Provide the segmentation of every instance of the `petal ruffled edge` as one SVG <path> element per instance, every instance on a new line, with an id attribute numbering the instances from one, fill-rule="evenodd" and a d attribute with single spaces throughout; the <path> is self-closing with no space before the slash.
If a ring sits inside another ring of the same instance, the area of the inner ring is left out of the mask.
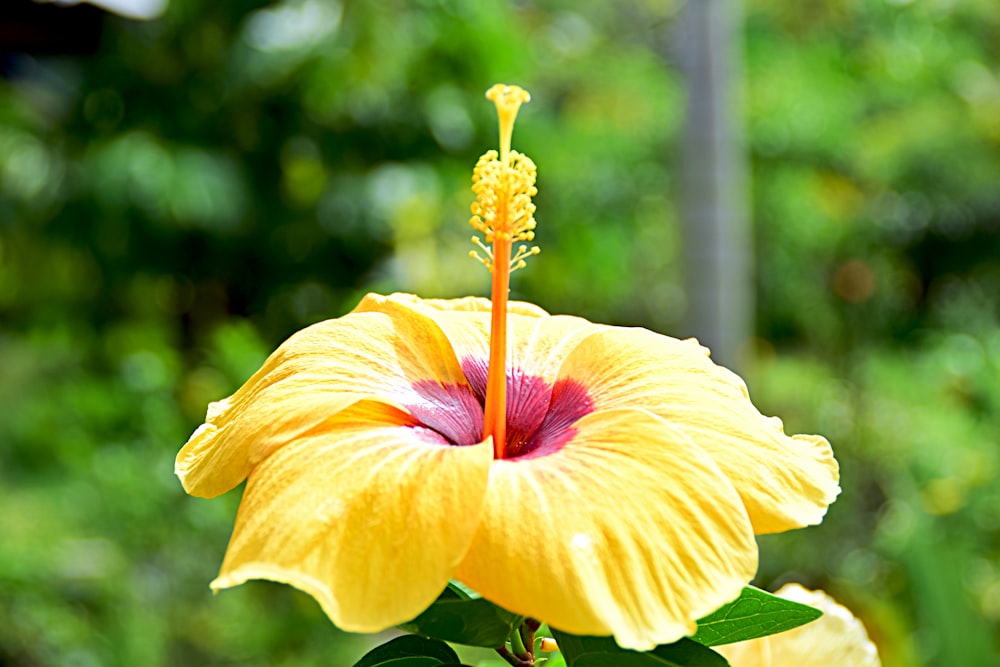
<path id="1" fill-rule="evenodd" d="M 331 416 L 351 406 L 365 397 L 357 395 L 342 394 L 334 396 L 312 396 L 307 407 L 302 399 L 296 399 L 294 407 L 294 422 L 287 419 L 289 413 L 282 410 L 286 403 L 278 398 L 271 402 L 265 402 L 259 410 L 249 410 L 242 414 L 232 407 L 233 397 L 209 404 L 205 423 L 198 427 L 178 453 L 175 462 L 175 474 L 188 494 L 199 497 L 212 498 L 227 492 L 245 480 L 256 464 L 271 452 L 316 427 Z"/>
<path id="2" fill-rule="evenodd" d="M 290 584 L 314 597 L 336 626 L 349 631 L 374 633 L 407 621 L 421 613 L 444 588 L 467 549 L 478 524 L 492 460 L 491 441 L 458 448 L 441 444 L 440 438 L 415 424 L 410 416 L 383 404 L 366 400 L 333 417 L 327 431 L 297 439 L 272 454 L 251 473 L 219 577 L 211 584 L 214 590 L 236 586 L 250 579 L 265 579 Z"/>
<path id="3" fill-rule="evenodd" d="M 294 334 L 269 356 L 260 369 L 231 397 L 210 405 L 206 419 L 176 456 L 175 471 L 188 493 L 209 498 L 228 491 L 246 478 L 254 466 L 280 447 L 322 425 L 329 417 L 363 399 L 378 400 L 401 409 L 426 404 L 428 392 L 419 392 L 416 385 L 468 386 L 451 343 L 434 319 L 414 309 L 389 302 L 377 312 L 358 312 L 316 324 Z"/>
<path id="4" fill-rule="evenodd" d="M 683 430 L 714 459 L 742 496 L 757 534 L 772 533 L 819 523 L 839 493 L 839 468 L 827 439 L 817 435 L 785 435 L 781 419 L 763 416 L 751 402 L 745 383 L 736 374 L 711 362 L 708 350 L 692 339 L 683 341 L 638 328 L 607 327 L 580 342 L 562 366 L 559 377 L 574 379 L 586 387 L 596 409 L 641 408 L 656 414 Z"/>

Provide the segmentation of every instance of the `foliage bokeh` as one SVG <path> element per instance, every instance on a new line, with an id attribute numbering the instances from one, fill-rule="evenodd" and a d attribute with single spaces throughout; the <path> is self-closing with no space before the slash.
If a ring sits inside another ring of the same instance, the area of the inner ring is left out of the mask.
<path id="1" fill-rule="evenodd" d="M 468 257 L 469 173 L 479 154 L 495 144 L 493 113 L 481 93 L 496 80 L 522 83 L 534 93 L 515 134 L 515 145 L 539 163 L 538 238 L 544 254 L 516 276 L 514 294 L 551 310 L 681 335 L 683 250 L 674 202 L 685 85 L 676 68 L 673 38 L 681 3 L 408 1 L 232 0 L 210 3 L 173 0 L 165 17 L 142 24 L 107 16 L 98 52 L 74 57 L 6 55 L 0 90 L 0 613 L 0 663 L 15 665 L 346 665 L 370 642 L 333 630 L 311 600 L 285 587 L 254 583 L 213 599 L 206 588 L 221 559 L 238 497 L 208 503 L 185 497 L 172 473 L 173 456 L 213 401 L 237 388 L 276 344 L 300 326 L 348 311 L 365 291 L 412 291 L 428 297 L 486 293 L 486 273 Z M 782 415 L 790 431 L 827 434 L 842 464 L 844 493 L 820 527 L 762 539 L 761 585 L 770 588 L 792 578 L 828 590 L 864 618 L 888 665 L 993 665 L 1000 633 L 1000 450 L 1000 45 L 1000 6 L 986 0 L 787 3 L 747 0 L 744 87 L 757 263 L 757 338 L 747 343 L 746 373 L 753 397 L 765 413 Z"/>

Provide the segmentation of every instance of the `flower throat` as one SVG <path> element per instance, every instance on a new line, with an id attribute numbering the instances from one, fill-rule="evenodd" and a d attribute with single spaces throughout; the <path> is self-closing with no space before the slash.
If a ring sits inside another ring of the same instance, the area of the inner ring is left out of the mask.
<path id="1" fill-rule="evenodd" d="M 513 127 L 520 105 L 530 100 L 530 95 L 520 87 L 496 84 L 487 91 L 486 97 L 496 105 L 499 122 L 500 151 L 490 150 L 480 157 L 474 169 L 472 189 L 477 198 L 472 205 L 470 224 L 484 236 L 473 236 L 472 241 L 484 254 L 472 250 L 470 255 L 485 265 L 492 273 L 490 353 L 485 401 L 483 437 L 492 436 L 495 459 L 506 458 L 507 342 L 507 309 L 510 273 L 524 267 L 526 258 L 539 252 L 538 246 L 521 245 L 514 251 L 515 242 L 533 240 L 536 222 L 533 217 L 535 207 L 531 199 L 537 192 L 535 187 L 536 167 L 531 158 L 510 149 Z"/>

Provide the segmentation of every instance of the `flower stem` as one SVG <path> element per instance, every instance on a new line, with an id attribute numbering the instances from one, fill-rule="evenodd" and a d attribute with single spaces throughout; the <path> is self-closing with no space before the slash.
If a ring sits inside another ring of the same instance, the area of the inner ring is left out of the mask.
<path id="1" fill-rule="evenodd" d="M 518 630 L 521 640 L 522 645 L 528 647 L 529 654 L 533 657 L 534 651 L 535 634 L 540 626 L 538 622 L 528 617 L 521 625 Z"/>
<path id="2" fill-rule="evenodd" d="M 534 667 L 535 663 L 533 659 L 527 661 L 517 657 L 508 649 L 504 646 L 496 649 L 496 651 L 502 658 L 515 667 Z"/>
<path id="3" fill-rule="evenodd" d="M 510 649 L 505 645 L 496 649 L 497 653 L 509 663 L 515 667 L 535 667 L 534 637 L 541 624 L 533 618 L 525 618 L 519 627 L 509 634 Z"/>

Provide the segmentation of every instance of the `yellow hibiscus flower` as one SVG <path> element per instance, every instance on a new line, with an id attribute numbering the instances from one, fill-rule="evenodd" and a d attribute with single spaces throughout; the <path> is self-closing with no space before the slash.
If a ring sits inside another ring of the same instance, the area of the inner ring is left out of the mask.
<path id="1" fill-rule="evenodd" d="M 288 583 L 314 596 L 335 624 L 349 631 L 376 632 L 417 617 L 454 577 L 509 611 L 532 616 L 572 634 L 612 635 L 622 647 L 644 650 L 693 633 L 696 620 L 736 597 L 757 571 L 755 535 L 818 523 L 839 491 L 837 463 L 825 438 L 784 434 L 780 420 L 759 414 L 739 377 L 713 363 L 704 347 L 637 328 L 610 327 L 569 316 L 553 316 L 529 303 L 507 301 L 509 273 L 537 250 L 511 245 L 533 237 L 534 164 L 508 148 L 514 115 L 527 95 L 517 87 L 491 88 L 501 119 L 501 152 L 489 151 L 477 164 L 473 225 L 485 235 L 483 262 L 493 271 L 493 299 L 426 300 L 407 294 L 367 295 L 352 313 L 300 330 L 280 346 L 235 395 L 209 406 L 207 419 L 178 454 L 175 470 L 189 494 L 212 498 L 248 481 L 215 590 L 257 578 Z"/>
<path id="2" fill-rule="evenodd" d="M 877 667 L 881 665 L 875 645 L 871 642 L 862 623 L 846 608 L 822 591 L 810 591 L 797 584 L 787 584 L 777 591 L 778 596 L 818 608 L 824 613 L 819 619 L 789 631 L 743 642 L 713 647 L 729 661 L 732 667 L 828 667 L 834 665 L 838 667 Z"/>

